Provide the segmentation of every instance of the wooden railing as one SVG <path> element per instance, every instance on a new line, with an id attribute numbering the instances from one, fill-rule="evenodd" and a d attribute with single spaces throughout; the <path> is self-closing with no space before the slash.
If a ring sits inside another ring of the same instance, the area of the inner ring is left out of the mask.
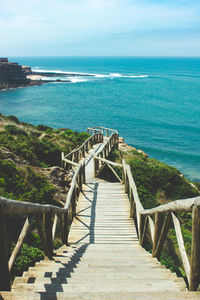
<path id="1" fill-rule="evenodd" d="M 59 220 L 61 240 L 63 244 L 68 244 L 69 227 L 76 213 L 76 205 L 83 183 L 85 183 L 85 175 L 84 164 L 79 164 L 74 174 L 69 192 L 68 193 L 64 208 L 58 207 L 51 205 L 43 205 L 18 201 L 6 199 L 7 198 L 0 197 L 0 264 L 0 290 L 10 290 L 10 283 L 9 274 L 25 239 L 31 227 L 33 219 L 36 221 L 38 233 L 41 239 L 43 251 L 47 257 L 51 257 L 53 254 L 53 244 L 55 237 L 56 229 L 58 226 L 58 220 Z M 22 216 L 26 216 L 25 222 L 20 234 L 12 255 L 8 258 L 7 234 L 6 223 L 6 214 L 18 214 Z"/>
<path id="2" fill-rule="evenodd" d="M 66 157 L 62 152 L 62 163 L 63 167 L 68 168 L 75 166 L 74 172 L 70 188 L 68 192 L 64 208 L 58 207 L 51 205 L 43 205 L 19 201 L 7 199 L 0 196 L 0 274 L 0 290 L 10 290 L 10 280 L 9 275 L 15 261 L 27 236 L 27 235 L 31 228 L 34 220 L 36 221 L 38 233 L 41 239 L 43 251 L 47 257 L 51 257 L 53 254 L 53 244 L 58 226 L 59 223 L 60 227 L 61 242 L 67 245 L 70 225 L 72 222 L 73 218 L 76 214 L 76 205 L 82 186 L 85 182 L 85 160 L 83 159 L 88 151 L 92 148 L 94 144 L 101 143 L 103 142 L 103 133 L 100 129 L 95 129 L 92 136 L 87 139 L 79 148 L 66 155 Z M 17 214 L 25 217 L 25 221 L 14 250 L 10 257 L 8 257 L 7 230 L 6 220 L 8 214 Z"/>
<path id="3" fill-rule="evenodd" d="M 87 139 L 80 147 L 70 152 L 69 154 L 65 155 L 63 151 L 61 154 L 61 166 L 67 169 L 72 168 L 72 166 L 77 166 L 79 161 L 83 158 L 85 158 L 86 154 L 93 146 L 94 145 L 98 143 L 102 143 L 103 141 L 103 132 L 99 129 L 92 130 L 89 128 L 88 127 L 87 132 L 93 135 Z"/>
<path id="4" fill-rule="evenodd" d="M 200 283 L 200 197 L 191 198 L 191 199 L 178 200 L 150 209 L 144 209 L 139 199 L 136 186 L 131 173 L 130 167 L 123 159 L 122 163 L 123 167 L 122 180 L 125 186 L 125 191 L 128 195 L 130 202 L 130 217 L 134 218 L 139 240 L 141 246 L 144 246 L 146 236 L 149 228 L 152 244 L 152 256 L 159 259 L 165 242 L 166 240 L 169 229 L 173 226 L 175 230 L 179 250 L 185 272 L 187 277 L 189 289 L 191 291 L 197 290 Z M 185 248 L 179 219 L 177 213 L 180 212 L 192 212 L 192 241 L 191 256 L 190 263 Z"/>
<path id="5" fill-rule="evenodd" d="M 105 165 L 109 165 L 108 166 L 119 180 L 121 181 L 119 177 L 115 171 L 112 167 L 113 166 L 123 166 L 120 164 L 114 163 L 106 159 L 113 148 L 118 148 L 119 139 L 119 135 L 117 131 L 108 128 L 100 127 L 94 127 L 94 129 L 96 128 L 101 130 L 106 136 L 107 137 L 107 141 L 101 149 L 95 154 L 93 154 L 94 162 L 94 176 L 96 177 Z"/>

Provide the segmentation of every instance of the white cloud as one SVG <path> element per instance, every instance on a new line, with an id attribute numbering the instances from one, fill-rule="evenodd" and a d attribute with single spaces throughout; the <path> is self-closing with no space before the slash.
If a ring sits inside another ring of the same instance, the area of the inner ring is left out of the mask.
<path id="1" fill-rule="evenodd" d="M 200 19 L 200 3 L 193 1 L 180 0 L 174 1 L 170 0 L 160 1 L 153 0 L 149 1 L 141 0 L 66 0 L 49 1 L 51 0 L 36 0 L 32 1 L 22 0 L 1 0 L 0 5 L 0 21 L 1 37 L 4 41 L 4 49 L 10 43 L 10 39 L 14 42 L 17 36 L 21 43 L 34 43 L 47 45 L 55 43 L 63 44 L 63 41 L 69 44 L 78 43 L 80 44 L 85 41 L 90 42 L 98 37 L 101 42 L 103 38 L 108 38 L 120 33 L 140 30 L 148 32 L 150 30 L 167 30 L 172 29 L 177 30 L 181 29 L 194 28 L 199 25 Z"/>

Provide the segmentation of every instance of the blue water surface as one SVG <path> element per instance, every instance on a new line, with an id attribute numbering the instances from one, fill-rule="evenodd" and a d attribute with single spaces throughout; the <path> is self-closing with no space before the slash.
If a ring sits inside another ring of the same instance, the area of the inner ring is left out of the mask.
<path id="1" fill-rule="evenodd" d="M 16 115 L 22 121 L 38 124 L 42 123 L 54 127 L 64 127 L 80 131 L 85 130 L 89 126 L 98 125 L 118 129 L 120 136 L 124 137 L 127 143 L 142 149 L 148 153 L 150 157 L 158 159 L 177 168 L 187 177 L 195 181 L 200 181 L 200 58 L 158 58 L 86 57 L 9 57 L 9 61 L 16 61 L 21 64 L 30 66 L 36 71 L 46 70 L 58 72 L 59 79 L 59 71 L 66 72 L 85 73 L 79 76 L 69 78 L 73 83 L 48 83 L 41 86 L 14 89 L 0 92 L 0 112 L 9 115 Z M 91 74 L 95 76 L 82 76 Z"/>

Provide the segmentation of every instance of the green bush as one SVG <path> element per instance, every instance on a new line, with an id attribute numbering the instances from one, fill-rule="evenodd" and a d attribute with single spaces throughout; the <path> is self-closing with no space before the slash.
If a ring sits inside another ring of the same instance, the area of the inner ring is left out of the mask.
<path id="1" fill-rule="evenodd" d="M 5 128 L 6 133 L 9 134 L 14 135 L 18 135 L 27 136 L 27 133 L 25 131 L 18 127 L 14 125 L 6 125 Z"/>
<path id="2" fill-rule="evenodd" d="M 61 147 L 45 138 L 41 140 L 34 135 L 27 136 L 19 135 L 18 134 L 17 138 L 13 137 L 14 131 L 13 133 L 13 129 L 8 129 L 7 133 L 3 132 L 0 133 L 0 144 L 16 154 L 25 159 L 33 165 L 45 167 L 50 166 L 56 165 L 60 165 Z M 9 125 L 5 127 L 12 126 L 13 125 Z"/>
<path id="3" fill-rule="evenodd" d="M 4 160 L 0 159 L 0 191 L 2 196 L 23 201 L 39 203 L 46 204 L 48 203 L 55 204 L 54 199 L 55 190 L 53 186 L 49 183 L 47 181 L 44 177 L 34 172 L 29 166 L 24 169 L 18 169 L 14 163 Z"/>
<path id="4" fill-rule="evenodd" d="M 50 127 L 42 124 L 39 124 L 37 127 L 37 129 L 41 131 L 45 131 L 49 129 L 50 130 L 54 129 Z"/>
<path id="5" fill-rule="evenodd" d="M 154 207 L 158 205 L 157 198 L 160 194 L 164 192 L 165 197 L 168 199 L 173 200 L 185 198 L 194 197 L 199 194 L 197 190 L 191 186 L 189 182 L 185 178 L 181 177 L 179 171 L 173 167 L 165 165 L 165 164 L 153 159 L 149 159 L 147 162 L 142 159 L 138 158 L 130 161 L 130 165 L 131 169 L 138 191 L 141 201 L 145 208 L 150 208 Z"/>
<path id="6" fill-rule="evenodd" d="M 38 249 L 28 245 L 24 243 L 21 250 L 20 254 L 17 258 L 14 264 L 13 269 L 13 273 L 18 276 L 22 275 L 23 272 L 27 270 L 30 266 L 34 266 L 35 263 L 43 259 L 45 255 L 44 254 L 41 250 Z"/>
<path id="7" fill-rule="evenodd" d="M 13 115 L 9 115 L 7 118 L 7 119 L 15 122 L 15 123 L 20 124 L 19 119 L 15 116 Z"/>

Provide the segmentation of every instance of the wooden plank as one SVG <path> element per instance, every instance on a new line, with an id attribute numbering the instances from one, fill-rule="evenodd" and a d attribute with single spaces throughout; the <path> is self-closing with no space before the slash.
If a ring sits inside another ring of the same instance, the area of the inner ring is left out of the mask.
<path id="1" fill-rule="evenodd" d="M 109 164 L 117 167 L 122 167 L 122 164 L 116 163 L 106 159 L 102 158 L 101 157 L 94 154 L 93 156 L 97 159 Z M 101 153 L 97 154 L 100 155 L 100 154 Z"/>
<path id="2" fill-rule="evenodd" d="M 2 210 L 0 208 L 0 291 L 10 291 L 10 279 L 8 265 L 8 254 L 7 235 L 6 216 L 4 215 Z"/>
<path id="3" fill-rule="evenodd" d="M 155 208 L 150 209 L 146 209 L 142 214 L 153 215 L 157 212 L 168 212 L 173 211 L 171 212 L 186 211 L 191 211 L 193 204 L 194 206 L 195 201 L 199 199 L 199 197 L 193 197 L 195 198 L 182 199 L 174 201 L 171 202 L 157 207 Z"/>
<path id="4" fill-rule="evenodd" d="M 121 184 L 122 181 L 118 175 L 115 171 L 111 166 L 110 164 L 107 164 L 108 166 L 114 174 Z"/>
<path id="5" fill-rule="evenodd" d="M 139 228 L 139 243 L 141 244 L 143 232 L 144 230 L 145 216 L 140 214 L 139 217 L 140 217 Z"/>
<path id="6" fill-rule="evenodd" d="M 67 213 L 60 215 L 60 223 L 61 235 L 61 239 L 63 244 L 68 245 L 68 241 L 69 227 L 68 229 L 69 225 L 68 212 Z"/>
<path id="7" fill-rule="evenodd" d="M 57 225 L 58 219 L 58 218 L 57 214 L 55 214 L 53 223 L 52 234 L 52 239 L 54 243 L 55 238 Z"/>
<path id="8" fill-rule="evenodd" d="M 22 246 L 29 231 L 31 223 L 31 217 L 27 217 L 25 221 L 24 225 L 20 234 L 17 242 L 11 256 L 10 257 L 8 264 L 9 268 L 9 272 L 10 272 L 15 261 L 19 252 L 20 252 Z"/>
<path id="9" fill-rule="evenodd" d="M 21 201 L 13 200 L 8 199 L 0 196 L 0 209 L 2 209 L 4 213 L 5 214 L 9 213 L 22 214 L 38 214 L 51 212 L 56 213 L 64 213 L 63 208 L 58 207 L 51 205 L 43 205 L 35 203 L 30 203 Z"/>
<path id="10" fill-rule="evenodd" d="M 196 291 L 200 283 L 200 211 L 198 207 L 194 206 L 193 208 L 192 215 L 192 240 L 191 259 L 191 267 L 190 271 L 189 288 L 190 291 Z"/>
<path id="11" fill-rule="evenodd" d="M 140 240 L 140 245 L 143 246 L 145 241 L 145 237 L 147 232 L 148 226 L 148 216 L 144 216 L 145 218 L 144 227 L 141 239 Z"/>
<path id="12" fill-rule="evenodd" d="M 162 228 L 159 238 L 156 249 L 154 255 L 154 257 L 158 257 L 156 258 L 160 259 L 160 255 L 165 241 L 166 240 L 168 231 L 171 224 L 171 213 L 167 213 L 164 223 L 162 227 Z"/>
<path id="13" fill-rule="evenodd" d="M 173 212 L 172 214 L 171 212 L 176 234 L 176 236 L 177 240 L 179 249 L 181 256 L 184 268 L 188 281 L 189 281 L 190 275 L 190 266 L 186 251 L 185 249 L 184 242 L 182 235 L 180 223 L 177 217 Z"/>
<path id="14" fill-rule="evenodd" d="M 139 213 L 143 213 L 144 210 L 142 205 L 139 199 L 138 192 L 137 194 L 137 189 L 134 181 L 132 175 L 130 167 L 130 165 L 126 165 L 127 170 L 127 174 L 129 183 L 131 186 L 133 192 L 134 200 L 137 206 L 137 209 L 141 212 Z"/>
<path id="15" fill-rule="evenodd" d="M 52 231 L 52 214 L 50 213 L 48 213 L 44 215 L 44 227 L 46 242 L 46 246 L 47 248 L 45 253 L 47 256 L 47 257 L 51 258 L 53 254 L 53 248 Z"/>
<path id="16" fill-rule="evenodd" d="M 163 215 L 160 213 L 156 213 L 155 215 L 155 219 L 154 236 L 153 243 L 152 256 L 155 257 L 155 253 L 157 246 L 158 241 L 160 236 L 161 231 L 163 222 Z"/>
<path id="17" fill-rule="evenodd" d="M 150 231 L 152 242 L 153 244 L 154 236 L 154 223 L 152 218 L 150 217 L 152 216 L 148 216 L 149 225 L 150 227 Z"/>

